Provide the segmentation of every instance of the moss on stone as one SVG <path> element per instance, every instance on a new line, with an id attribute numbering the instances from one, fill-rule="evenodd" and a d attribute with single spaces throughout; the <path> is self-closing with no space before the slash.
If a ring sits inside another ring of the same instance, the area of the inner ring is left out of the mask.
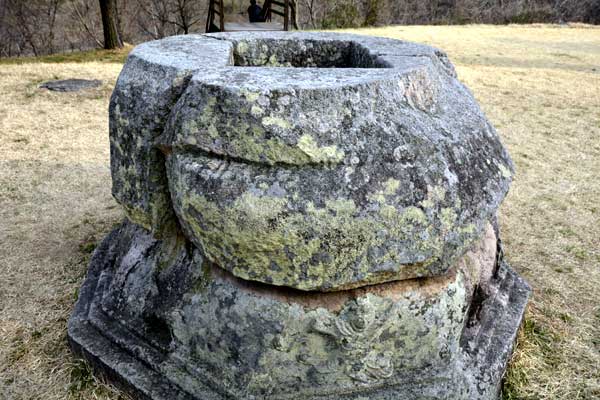
<path id="1" fill-rule="evenodd" d="M 305 395 L 313 393 L 315 388 L 325 388 L 340 391 L 351 390 L 358 385 L 375 385 L 387 382 L 400 371 L 417 370 L 426 366 L 452 364 L 457 354 L 465 314 L 467 295 L 463 275 L 459 272 L 433 293 L 426 295 L 420 290 L 409 290 L 393 296 L 384 296 L 368 290 L 355 298 L 350 297 L 334 310 L 323 307 L 314 307 L 242 290 L 219 278 L 212 279 L 208 285 L 195 292 L 199 294 L 184 305 L 182 318 L 176 320 L 173 331 L 178 343 L 192 349 L 194 359 L 216 367 L 215 371 L 228 370 L 225 374 L 217 372 L 216 376 L 233 388 L 241 388 L 245 393 L 284 394 L 291 387 Z M 252 347 L 246 347 L 235 361 L 242 366 L 251 365 L 250 374 L 242 367 L 237 371 L 227 367 L 231 348 L 221 339 L 226 333 L 248 338 Z M 198 334 L 215 345 L 209 350 L 202 346 L 196 346 Z M 219 317 L 208 311 L 219 306 Z M 258 325 L 255 316 L 260 316 Z M 225 303 L 222 299 L 232 299 Z"/>
<path id="2" fill-rule="evenodd" d="M 339 163 L 344 157 L 344 152 L 336 147 L 334 146 L 319 146 L 311 135 L 305 134 L 300 137 L 297 146 L 313 163 Z"/>
<path id="3" fill-rule="evenodd" d="M 124 202 L 122 205 L 129 220 L 143 227 L 148 230 L 151 230 L 152 221 L 151 217 L 147 211 L 142 208 L 138 206 L 132 205 Z"/>
<path id="4" fill-rule="evenodd" d="M 348 199 L 331 199 L 326 201 L 325 207 L 317 207 L 309 201 L 302 212 L 294 211 L 287 199 L 266 196 L 245 192 L 228 205 L 215 203 L 189 187 L 185 179 L 174 173 L 173 190 L 177 193 L 176 206 L 182 223 L 186 226 L 195 242 L 214 263 L 232 271 L 241 278 L 267 281 L 277 285 L 289 285 L 306 290 L 349 283 L 353 285 L 381 281 L 381 276 L 369 270 L 375 265 L 385 264 L 391 279 L 413 275 L 442 256 L 443 239 L 436 230 L 435 223 L 419 207 L 407 207 L 401 210 L 391 205 L 383 205 L 377 215 L 361 216 L 354 202 Z M 409 254 L 419 262 L 411 268 L 399 253 Z M 389 241 L 396 242 L 397 246 L 389 246 Z M 421 240 L 413 240 L 416 234 Z"/>
<path id="5" fill-rule="evenodd" d="M 269 116 L 265 116 L 267 117 L 262 118 L 262 124 L 266 126 L 275 126 L 284 129 L 289 129 L 291 126 L 287 120 L 277 117 Z"/>

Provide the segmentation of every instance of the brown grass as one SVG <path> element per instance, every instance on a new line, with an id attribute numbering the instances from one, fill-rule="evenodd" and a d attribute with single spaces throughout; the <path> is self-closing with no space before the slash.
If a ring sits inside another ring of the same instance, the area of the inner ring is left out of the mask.
<path id="1" fill-rule="evenodd" d="M 533 286 L 534 294 L 504 386 L 506 399 L 600 399 L 600 28 L 578 25 L 567 27 L 532 25 L 528 26 L 466 26 L 392 27 L 360 30 L 356 32 L 431 43 L 446 50 L 457 67 L 459 76 L 473 91 L 510 150 L 517 167 L 516 179 L 502 208 L 500 218 L 508 260 Z M 120 65 L 103 63 L 70 63 L 52 64 L 35 62 L 18 65 L 0 65 L 0 130 L 3 140 L 0 149 L 0 399 L 118 399 L 118 392 L 94 379 L 85 365 L 72 359 L 65 342 L 65 326 L 94 245 L 123 215 L 110 195 L 110 178 L 108 166 L 107 102 Z M 100 78 L 106 82 L 101 88 L 77 94 L 56 94 L 36 88 L 42 80 L 67 77 Z"/>
<path id="2" fill-rule="evenodd" d="M 61 53 L 37 57 L 18 57 L 0 58 L 0 65 L 4 65 L 40 63 L 85 63 L 89 62 L 116 63 L 123 63 L 133 46 L 129 44 L 125 44 L 123 48 L 111 50 L 95 49 L 84 51 Z"/>
<path id="3" fill-rule="evenodd" d="M 110 177 L 108 165 L 107 101 L 120 68 L 119 64 L 35 64 L 0 66 L 0 131 L 2 135 L 0 156 L 0 399 L 114 398 L 109 395 L 113 390 L 96 383 L 83 364 L 74 360 L 66 347 L 65 324 L 71 310 L 93 246 L 109 228 L 121 218 L 121 213 L 110 194 Z M 77 94 L 59 94 L 36 88 L 41 81 L 68 77 L 98 78 L 106 82 L 99 89 Z"/>

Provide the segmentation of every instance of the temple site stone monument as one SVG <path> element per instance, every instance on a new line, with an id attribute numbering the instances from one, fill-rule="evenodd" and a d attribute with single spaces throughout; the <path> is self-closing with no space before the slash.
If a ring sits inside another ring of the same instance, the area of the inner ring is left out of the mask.
<path id="1" fill-rule="evenodd" d="M 496 399 L 531 288 L 504 261 L 495 213 L 509 188 L 514 167 L 496 132 L 441 50 L 398 40 L 331 33 L 246 32 L 172 37 L 140 45 L 132 51 L 120 75 L 110 103 L 110 136 L 113 195 L 126 211 L 127 219 L 104 239 L 95 252 L 67 330 L 71 346 L 100 371 L 141 399 L 244 399 L 303 400 Z"/>

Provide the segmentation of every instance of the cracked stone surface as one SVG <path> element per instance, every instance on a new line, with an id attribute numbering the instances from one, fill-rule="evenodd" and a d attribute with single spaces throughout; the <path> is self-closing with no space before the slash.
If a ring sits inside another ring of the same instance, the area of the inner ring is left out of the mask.
<path id="1" fill-rule="evenodd" d="M 243 33 L 174 38 L 137 46 L 123 69 L 111 102 L 111 156 L 114 197 L 125 207 L 131 220 L 160 235 L 178 220 L 187 236 L 212 262 L 241 278 L 300 289 L 330 291 L 389 281 L 442 274 L 474 243 L 506 194 L 512 175 L 512 164 L 493 127 L 488 122 L 470 92 L 457 80 L 452 66 L 441 51 L 425 46 L 388 39 L 336 34 Z"/>

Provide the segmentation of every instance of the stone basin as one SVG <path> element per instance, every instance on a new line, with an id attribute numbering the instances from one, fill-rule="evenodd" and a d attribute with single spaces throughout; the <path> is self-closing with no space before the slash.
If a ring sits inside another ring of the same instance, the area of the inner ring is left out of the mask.
<path id="1" fill-rule="evenodd" d="M 492 218 L 509 187 L 513 166 L 493 127 L 487 121 L 470 92 L 457 79 L 453 68 L 442 51 L 403 41 L 341 34 L 232 33 L 167 39 L 137 46 L 119 78 L 111 103 L 111 134 L 113 194 L 128 212 L 129 218 L 159 235 L 175 221 L 212 262 L 241 278 L 305 290 L 338 290 L 389 281 L 444 274 L 481 234 L 484 224 Z"/>
<path id="2" fill-rule="evenodd" d="M 111 232 L 95 250 L 68 327 L 69 345 L 103 374 L 141 400 L 496 400 L 531 288 L 505 262 L 495 214 L 510 185 L 514 166 L 496 133 L 442 51 L 429 47 L 396 40 L 342 34 L 264 32 L 173 37 L 140 45 L 131 52 L 117 82 L 110 104 L 110 135 L 113 194 L 128 215 L 125 221 Z"/>

